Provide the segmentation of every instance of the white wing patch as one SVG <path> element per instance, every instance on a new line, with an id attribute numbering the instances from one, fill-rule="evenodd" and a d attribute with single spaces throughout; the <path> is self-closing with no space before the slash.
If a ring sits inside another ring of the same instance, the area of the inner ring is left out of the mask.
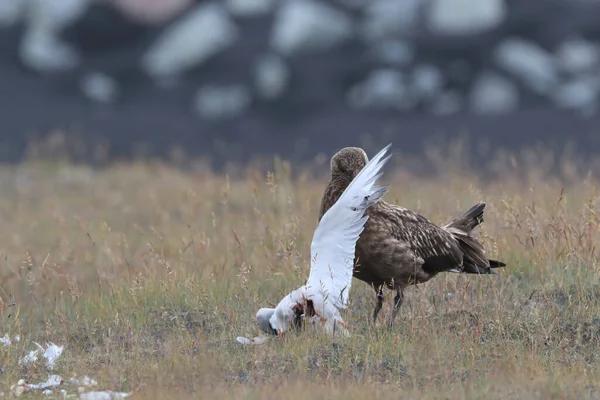
<path id="1" fill-rule="evenodd" d="M 326 301 L 331 301 L 337 308 L 345 308 L 348 303 L 348 298 L 353 274 L 356 243 L 368 217 L 364 215 L 367 208 L 379 201 L 388 190 L 388 186 L 374 186 L 382 174 L 382 168 L 391 156 L 383 157 L 392 144 L 390 144 L 373 157 L 354 179 L 342 194 L 338 200 L 323 216 L 314 234 L 311 246 L 311 270 L 306 286 L 323 292 L 323 296 Z"/>

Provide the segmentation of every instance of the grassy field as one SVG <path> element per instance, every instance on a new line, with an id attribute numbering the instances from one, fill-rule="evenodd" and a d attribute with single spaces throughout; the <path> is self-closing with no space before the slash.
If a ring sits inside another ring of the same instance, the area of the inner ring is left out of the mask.
<path id="1" fill-rule="evenodd" d="M 520 398 L 600 398 L 600 302 L 597 246 L 599 235 L 598 179 L 590 175 L 584 179 L 556 179 L 517 167 L 489 182 L 469 172 L 452 170 L 434 179 L 421 180 L 401 170 L 388 169 L 383 181 L 392 185 L 386 200 L 417 210 L 437 224 L 447 223 L 480 199 L 488 202 L 484 223 L 478 230 L 491 256 L 509 264 L 498 276 L 459 276 L 447 273 L 422 286 L 409 288 L 395 329 L 384 327 L 393 294 L 388 291 L 380 325 L 372 328 L 368 322 L 376 299 L 373 289 L 354 279 L 351 295 L 352 305 L 344 317 L 353 335 L 334 346 L 331 340 L 308 331 L 259 346 L 241 346 L 235 336 L 256 336 L 259 332 L 253 318 L 259 307 L 277 303 L 284 294 L 304 283 L 309 271 L 309 246 L 316 223 L 318 207 L 325 181 L 300 172 L 292 179 L 284 163 L 271 175 L 248 169 L 242 178 L 231 179 L 202 170 L 185 173 L 160 163 L 118 164 L 101 171 L 62 163 L 30 162 L 0 169 L 0 335 L 21 336 L 21 341 L 0 348 L 0 391 L 7 396 L 18 379 L 36 383 L 49 378 L 43 363 L 19 366 L 19 360 L 39 343 L 53 342 L 65 347 L 54 372 L 67 381 L 74 373 L 97 379 L 98 389 L 131 392 L 134 398 L 296 398 L 300 399 L 431 398 Z M 66 392 L 77 395 L 77 385 L 63 384 Z M 40 390 L 24 396 L 42 397 Z"/>

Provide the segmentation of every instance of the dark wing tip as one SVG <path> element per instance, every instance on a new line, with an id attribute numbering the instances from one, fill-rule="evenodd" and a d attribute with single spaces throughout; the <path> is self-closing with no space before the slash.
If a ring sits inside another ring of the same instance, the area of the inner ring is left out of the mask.
<path id="1" fill-rule="evenodd" d="M 498 268 L 505 267 L 506 265 L 505 263 L 500 261 L 489 259 L 488 261 L 491 269 L 492 268 Z"/>

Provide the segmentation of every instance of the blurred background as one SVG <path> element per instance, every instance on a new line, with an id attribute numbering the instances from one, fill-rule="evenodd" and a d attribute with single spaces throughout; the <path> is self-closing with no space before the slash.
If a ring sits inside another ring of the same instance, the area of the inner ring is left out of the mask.
<path id="1" fill-rule="evenodd" d="M 0 0 L 0 161 L 17 161 L 30 153 L 32 140 L 51 146 L 67 146 L 77 157 L 91 162 L 146 156 L 208 156 L 217 167 L 227 161 L 244 162 L 256 156 L 278 154 L 294 162 L 325 160 L 340 147 L 358 145 L 371 152 L 392 140 L 395 148 L 418 158 L 430 145 L 448 143 L 457 138 L 473 147 L 472 163 L 482 163 L 500 148 L 510 151 L 538 146 L 560 152 L 567 147 L 582 160 L 600 151 L 598 96 L 600 89 L 600 0 L 47 0 Z"/>

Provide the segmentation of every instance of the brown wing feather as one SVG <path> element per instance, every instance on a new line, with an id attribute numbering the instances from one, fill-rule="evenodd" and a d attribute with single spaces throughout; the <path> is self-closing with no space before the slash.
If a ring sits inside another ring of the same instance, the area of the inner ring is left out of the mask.
<path id="1" fill-rule="evenodd" d="M 356 278 L 373 284 L 377 287 L 384 283 L 389 283 L 391 279 L 408 284 L 414 275 L 420 271 L 423 260 L 412 251 L 408 242 L 397 239 L 390 233 L 390 222 L 376 213 L 368 210 L 369 218 L 359 240 L 356 245 L 357 265 L 354 272 Z M 423 280 L 427 277 L 419 277 Z"/>
<path id="2" fill-rule="evenodd" d="M 389 223 L 388 228 L 391 235 L 398 240 L 407 243 L 414 254 L 423 260 L 423 269 L 428 272 L 434 273 L 452 269 L 462 265 L 463 255 L 458 244 L 452 235 L 431 222 L 423 216 L 411 210 L 384 202 L 380 202 L 376 208 L 372 210 L 372 214 L 381 213 L 380 217 L 384 217 Z"/>

